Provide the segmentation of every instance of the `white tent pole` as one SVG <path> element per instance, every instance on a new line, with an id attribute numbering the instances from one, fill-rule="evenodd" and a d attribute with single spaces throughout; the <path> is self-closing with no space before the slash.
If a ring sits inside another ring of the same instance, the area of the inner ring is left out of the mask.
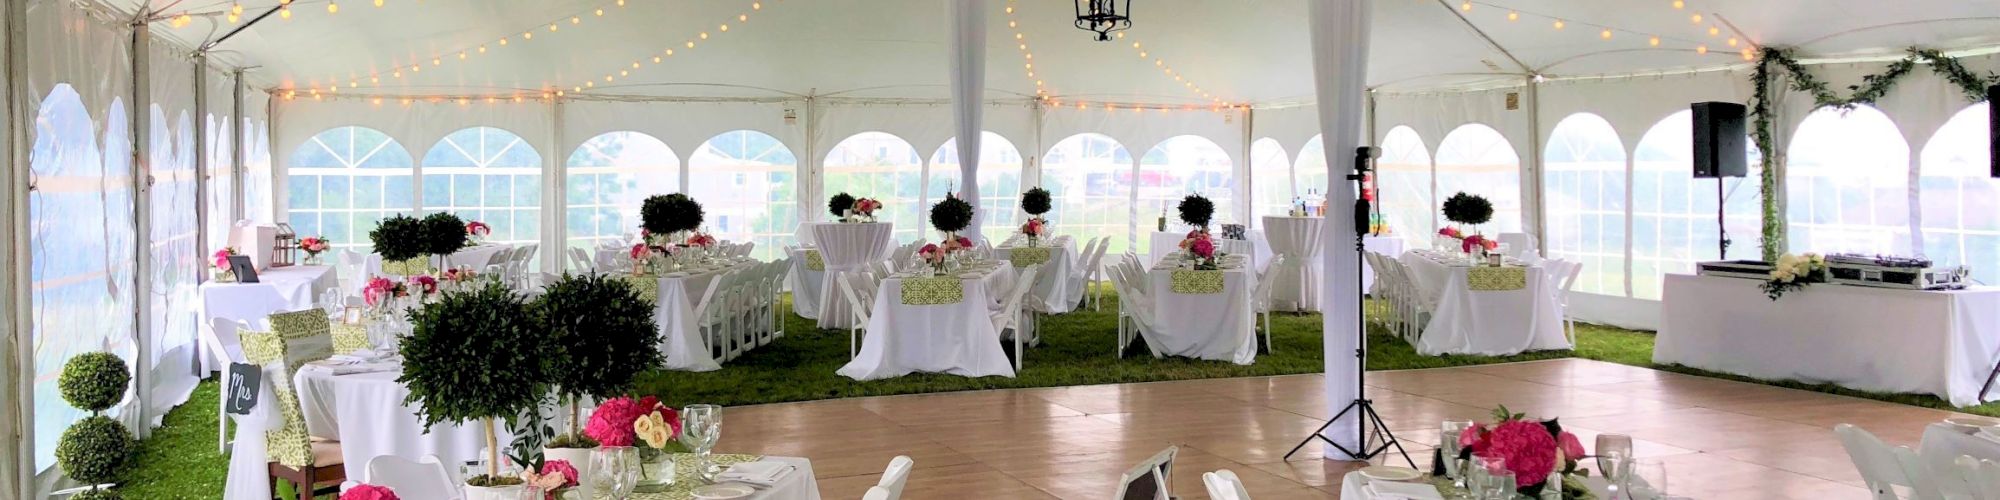
<path id="1" fill-rule="evenodd" d="M 1540 117 L 1541 112 L 1538 76 L 1530 76 L 1526 79 L 1527 123 L 1529 143 L 1523 165 L 1526 171 L 1522 173 L 1523 208 L 1527 217 L 1524 230 L 1534 235 L 1538 253 L 1546 254 L 1546 216 L 1543 204 L 1544 187 L 1542 181 L 1543 163 L 1542 152 L 1544 148 Z"/>
<path id="2" fill-rule="evenodd" d="M 817 221 L 826 215 L 824 189 L 821 168 L 822 159 L 818 149 L 819 117 L 821 110 L 817 101 L 817 92 L 814 88 L 804 100 L 804 131 L 802 145 L 804 155 L 795 157 L 798 161 L 798 177 L 801 188 L 797 190 L 800 196 L 799 207 L 800 222 Z"/>
<path id="3" fill-rule="evenodd" d="M 1248 180 L 1244 182 L 1238 182 L 1234 194 L 1237 214 L 1241 214 L 1238 221 L 1247 229 L 1261 228 L 1261 219 L 1256 212 L 1255 185 L 1259 180 L 1254 177 L 1253 161 L 1254 121 L 1255 113 L 1253 109 L 1245 108 L 1237 114 L 1241 121 L 1240 127 L 1241 139 L 1235 152 L 1239 160 L 1234 166 L 1234 178 Z M 1294 182 L 1287 182 L 1288 186 Z"/>
<path id="4" fill-rule="evenodd" d="M 1352 228 L 1348 227 L 1353 215 L 1355 194 L 1344 177 L 1355 167 L 1353 153 L 1360 143 L 1371 15 L 1371 0 L 1308 0 L 1308 17 L 1318 118 L 1329 172 L 1325 189 L 1328 197 L 1322 235 L 1324 249 L 1322 259 L 1327 278 L 1322 283 L 1324 383 L 1329 415 L 1334 415 L 1361 396 L 1356 377 L 1363 368 L 1356 354 L 1365 348 L 1360 337 L 1359 254 L 1350 250 L 1354 245 Z M 1324 430 L 1324 436 L 1332 442 L 1356 451 L 1361 449 L 1360 412 L 1351 412 Z M 1325 451 L 1326 458 L 1344 460 L 1356 458 L 1329 446 Z"/>
<path id="5" fill-rule="evenodd" d="M 28 277 L 31 264 L 30 224 L 28 203 L 30 184 L 29 128 L 19 124 L 32 123 L 28 103 L 33 102 L 25 81 L 26 39 L 25 2 L 6 2 L 0 8 L 0 36 L 4 36 L 4 60 L 0 62 L 0 70 L 5 76 L 7 118 L 10 124 L 4 142 L 13 168 L 8 169 L 10 189 L 2 194 L 9 212 L 5 223 L 13 250 L 0 257 L 0 282 L 6 283 L 4 294 L 11 306 L 5 316 L 12 326 L 5 335 L 7 350 L 0 361 L 0 400 L 7 401 L 4 416 L 0 416 L 0 445 L 13 465 L 0 471 L 0 495 L 15 498 L 35 498 L 33 391 L 33 329 L 31 281 Z"/>
<path id="6" fill-rule="evenodd" d="M 212 120 L 205 118 L 211 116 L 207 87 L 209 76 L 207 53 L 198 52 L 193 55 L 193 118 L 197 131 L 193 133 L 195 180 L 196 256 L 205 255 L 210 251 L 210 229 L 209 220 L 217 214 L 210 214 L 210 198 L 215 196 L 209 185 L 213 177 L 211 169 L 211 134 L 207 133 L 215 125 Z M 197 282 L 206 281 L 205 263 L 207 259 L 196 258 L 186 264 Z M 198 373 L 201 363 L 197 358 L 192 364 Z M 197 373 L 197 378 L 206 374 Z M 205 327 L 198 325 L 197 329 Z"/>
<path id="7" fill-rule="evenodd" d="M 567 234 L 566 221 L 567 201 L 565 185 L 567 181 L 566 172 L 568 155 L 563 151 L 565 134 L 563 128 L 566 122 L 563 115 L 565 111 L 564 100 L 553 98 L 545 109 L 551 125 L 547 138 L 546 154 L 540 155 L 544 158 L 542 190 L 543 198 L 541 214 L 543 233 L 540 238 L 543 249 L 541 253 L 543 271 L 559 275 L 567 265 Z M 580 274 L 586 270 L 576 270 Z"/>
<path id="8" fill-rule="evenodd" d="M 250 135 L 249 127 L 245 127 L 243 69 L 236 69 L 231 76 L 231 92 L 232 106 L 229 118 L 233 133 L 232 140 L 231 170 L 234 181 L 231 185 L 231 212 L 237 220 L 250 218 L 246 211 L 245 197 L 247 180 L 245 164 L 245 157 L 248 150 L 246 143 Z M 236 220 L 231 220 L 229 227 L 233 228 Z M 274 185 L 276 176 L 274 172 Z"/>
<path id="9" fill-rule="evenodd" d="M 151 244 L 150 201 L 153 167 L 150 162 L 152 125 L 149 112 L 153 103 L 150 93 L 150 25 L 142 21 L 134 24 L 131 43 L 133 71 L 132 93 L 131 150 L 136 168 L 131 180 L 134 192 L 135 236 L 133 240 L 136 258 L 133 286 L 136 358 L 133 362 L 133 386 L 136 418 L 126 419 L 134 428 L 136 437 L 144 438 L 150 435 L 150 390 L 153 347 L 148 325 L 151 314 Z"/>
<path id="10" fill-rule="evenodd" d="M 952 23 L 950 74 L 953 112 L 961 180 L 960 196 L 974 207 L 980 207 L 977 175 L 981 156 L 986 58 L 986 18 L 988 9 L 986 0 L 946 0 Z M 982 218 L 976 213 L 965 232 L 970 235 L 981 235 Z"/>

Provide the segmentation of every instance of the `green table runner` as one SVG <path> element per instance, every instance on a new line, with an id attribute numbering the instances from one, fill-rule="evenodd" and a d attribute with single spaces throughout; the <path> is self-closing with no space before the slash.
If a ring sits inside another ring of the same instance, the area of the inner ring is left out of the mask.
<path id="1" fill-rule="evenodd" d="M 654 304 L 658 304 L 659 282 L 659 277 L 649 273 L 638 275 L 625 274 L 620 277 L 631 285 L 636 292 L 646 301 Z"/>
<path id="2" fill-rule="evenodd" d="M 825 266 L 822 255 L 816 250 L 805 250 L 805 269 L 813 271 L 825 271 Z"/>
<path id="3" fill-rule="evenodd" d="M 956 277 L 945 276 L 945 277 L 913 278 L 903 279 L 901 291 L 901 302 L 905 305 L 942 305 L 957 304 L 963 300 L 964 290 L 964 282 Z"/>
<path id="4" fill-rule="evenodd" d="M 335 321 L 330 323 L 333 351 L 336 354 L 345 354 L 360 350 L 372 348 L 368 338 L 366 326 L 361 324 L 351 324 Z"/>
<path id="5" fill-rule="evenodd" d="M 1177 294 L 1218 294 L 1223 292 L 1226 280 L 1222 270 L 1175 270 L 1171 272 L 1170 291 Z"/>
<path id="6" fill-rule="evenodd" d="M 1517 266 L 1495 267 L 1476 266 L 1468 269 L 1468 288 L 1477 291 L 1503 291 L 1520 290 L 1526 287 L 1526 268 Z"/>
<path id="7" fill-rule="evenodd" d="M 702 485 L 697 478 L 695 469 L 696 455 L 689 453 L 667 454 L 667 459 L 674 463 L 675 477 L 672 485 L 668 486 L 666 490 L 658 492 L 636 493 L 629 497 L 632 500 L 683 500 L 692 499 L 692 491 Z M 765 457 L 759 455 L 732 454 L 710 454 L 711 461 L 723 466 L 760 461 Z M 609 495 L 598 495 L 598 499 L 613 500 Z"/>
<path id="8" fill-rule="evenodd" d="M 1031 248 L 1018 248 L 1010 250 L 1008 257 L 1014 267 L 1021 268 L 1048 263 L 1051 257 L 1052 249 L 1047 247 L 1035 247 Z"/>

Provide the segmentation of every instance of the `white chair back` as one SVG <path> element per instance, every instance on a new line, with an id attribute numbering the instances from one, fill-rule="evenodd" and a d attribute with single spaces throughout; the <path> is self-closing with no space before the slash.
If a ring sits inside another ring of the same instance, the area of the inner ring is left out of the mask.
<path id="1" fill-rule="evenodd" d="M 1535 251 L 1537 247 L 1537 238 L 1531 234 L 1515 232 L 1504 232 L 1497 235 L 1497 241 L 1501 244 L 1508 245 L 1507 256 L 1519 258 L 1527 251 Z"/>
<path id="2" fill-rule="evenodd" d="M 883 500 L 896 500 L 900 498 L 908 479 L 909 474 L 913 467 L 913 459 L 907 456 L 897 456 L 890 461 L 876 487 L 870 489 L 871 494 L 877 489 L 883 490 Z"/>
<path id="3" fill-rule="evenodd" d="M 1212 500 L 1250 500 L 1250 496 L 1238 476 L 1227 468 L 1203 474 L 1203 481 Z"/>
<path id="4" fill-rule="evenodd" d="M 204 332 L 201 340 L 210 352 L 218 366 L 227 371 L 229 363 L 245 363 L 244 357 L 241 350 L 238 334 L 239 330 L 249 329 L 249 325 L 242 321 L 229 318 L 211 318 L 211 327 Z"/>
<path id="5" fill-rule="evenodd" d="M 372 458 L 367 462 L 365 483 L 390 488 L 400 497 L 451 500 L 461 498 L 460 492 L 444 466 L 435 455 L 426 455 L 421 462 L 391 455 L 383 455 Z"/>
<path id="6" fill-rule="evenodd" d="M 1934 484 L 1913 450 L 1907 447 L 1892 448 L 1871 433 L 1850 424 L 1840 424 L 1834 427 L 1836 433 L 1874 498 L 1881 500 L 1908 498 L 1927 500 L 1939 498 Z M 1907 495 L 1897 493 L 1899 487 L 1912 492 Z"/>
<path id="7" fill-rule="evenodd" d="M 1157 499 L 1162 500 L 1173 498 L 1170 494 L 1172 463 L 1177 453 L 1177 446 L 1171 446 L 1129 470 L 1121 477 L 1117 494 L 1111 498 L 1118 500 L 1133 498 Z"/>
<path id="8" fill-rule="evenodd" d="M 1281 266 L 1286 257 L 1283 253 L 1272 256 L 1270 263 L 1262 272 L 1258 273 L 1252 300 L 1258 311 L 1268 311 L 1271 307 L 1271 299 L 1273 276 L 1273 270 Z"/>
<path id="9" fill-rule="evenodd" d="M 1954 461 L 1956 475 L 1965 485 L 1968 491 L 1967 497 L 1976 500 L 2000 500 L 2000 462 L 1985 460 L 1969 456 L 1960 456 Z"/>

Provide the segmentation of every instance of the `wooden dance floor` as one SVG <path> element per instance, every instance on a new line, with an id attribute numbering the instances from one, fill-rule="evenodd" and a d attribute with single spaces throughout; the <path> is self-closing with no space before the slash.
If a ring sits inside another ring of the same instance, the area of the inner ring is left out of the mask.
<path id="1" fill-rule="evenodd" d="M 1120 473 L 1170 444 L 1180 446 L 1172 489 L 1179 498 L 1207 498 L 1199 473 L 1227 467 L 1242 477 L 1254 499 L 1338 498 L 1340 477 L 1361 465 L 1320 459 L 1316 444 L 1287 462 L 1281 456 L 1328 416 L 1319 375 L 1287 376 L 879 397 L 728 408 L 719 451 L 811 457 L 825 499 L 859 498 L 894 455 L 910 455 L 916 462 L 904 496 L 914 499 L 1035 498 L 1098 499 L 1113 496 Z M 1597 432 L 1618 432 L 1635 436 L 1637 454 L 1666 462 L 1672 492 L 1704 499 L 1867 498 L 1857 475 L 1831 429 L 1836 423 L 1856 423 L 1893 444 L 1915 445 L 1925 425 L 1950 415 L 1946 412 L 1831 395 L 1676 374 L 1589 360 L 1567 359 L 1486 366 L 1370 373 L 1370 395 L 1417 462 L 1427 465 L 1441 419 L 1485 418 L 1496 404 L 1537 417 L 1557 417 L 1589 446 Z"/>

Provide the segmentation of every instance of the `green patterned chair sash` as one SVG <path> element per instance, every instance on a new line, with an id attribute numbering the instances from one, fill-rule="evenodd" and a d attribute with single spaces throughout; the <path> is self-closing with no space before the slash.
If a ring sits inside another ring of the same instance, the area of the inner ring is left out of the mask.
<path id="1" fill-rule="evenodd" d="M 812 271 L 825 271 L 825 266 L 822 255 L 816 250 L 805 250 L 805 269 Z"/>
<path id="2" fill-rule="evenodd" d="M 340 322 L 329 322 L 329 327 L 331 334 L 331 341 L 333 352 L 342 354 L 362 350 L 372 349 L 373 347 L 369 340 L 366 326 L 361 324 L 351 324 Z"/>
<path id="3" fill-rule="evenodd" d="M 240 335 L 240 342 L 247 362 L 264 366 L 265 376 L 272 385 L 283 422 L 282 427 L 266 432 L 267 445 L 272 460 L 290 467 L 304 467 L 312 464 L 311 444 L 299 401 L 292 385 L 292 375 L 309 362 L 327 359 L 331 354 L 333 347 L 329 323 L 321 310 L 310 309 L 302 311 L 273 314 L 268 317 L 273 332 L 246 332 Z"/>
<path id="4" fill-rule="evenodd" d="M 960 279 L 953 277 L 929 277 L 927 278 L 911 278 L 902 280 L 901 300 L 904 305 L 946 305 L 959 303 L 963 300 L 964 284 Z"/>
<path id="5" fill-rule="evenodd" d="M 381 267 L 383 273 L 390 275 L 409 276 L 431 274 L 433 270 L 429 256 L 424 256 L 404 260 L 396 261 L 383 260 Z"/>
<path id="6" fill-rule="evenodd" d="M 1503 291 L 1520 290 L 1526 287 L 1526 268 L 1517 266 L 1497 267 L 1476 266 L 1468 269 L 1468 289 L 1479 291 Z"/>
<path id="7" fill-rule="evenodd" d="M 659 284 L 659 277 L 648 272 L 647 274 L 636 275 L 626 274 L 620 276 L 624 280 L 646 301 L 652 304 L 658 304 Z"/>
<path id="8" fill-rule="evenodd" d="M 1030 248 L 1017 248 L 1009 251 L 1008 258 L 1014 267 L 1021 268 L 1048 263 L 1051 257 L 1052 249 L 1047 247 L 1034 247 Z"/>
<path id="9" fill-rule="evenodd" d="M 1171 272 L 1170 285 L 1170 292 L 1178 294 L 1218 294 L 1223 292 L 1226 281 L 1222 270 L 1175 270 Z"/>

